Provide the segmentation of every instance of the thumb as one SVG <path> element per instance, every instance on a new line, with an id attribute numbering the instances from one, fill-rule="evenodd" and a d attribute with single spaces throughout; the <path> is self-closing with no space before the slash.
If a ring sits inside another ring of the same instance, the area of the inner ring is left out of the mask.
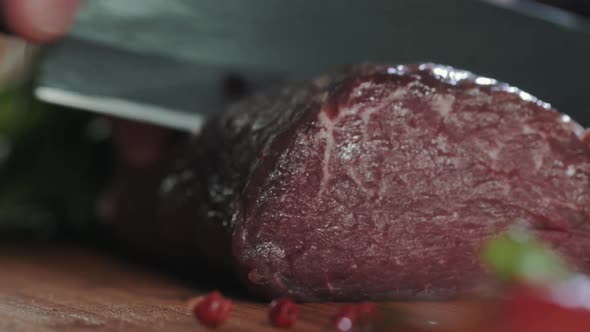
<path id="1" fill-rule="evenodd" d="M 66 33 L 72 24 L 74 16 L 82 0 L 0 0 L 1 10 L 8 28 L 14 33 L 26 39 L 36 42 L 47 42 L 52 41 Z"/>

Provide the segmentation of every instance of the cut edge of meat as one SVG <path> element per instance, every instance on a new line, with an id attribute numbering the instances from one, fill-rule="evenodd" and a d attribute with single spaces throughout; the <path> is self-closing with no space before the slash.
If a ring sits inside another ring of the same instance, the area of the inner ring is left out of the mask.
<path id="1" fill-rule="evenodd" d="M 279 181 L 280 175 L 294 171 L 281 158 L 297 149 L 296 144 L 301 135 L 318 135 L 322 130 L 326 132 L 323 151 L 327 151 L 333 148 L 334 123 L 341 117 L 353 115 L 360 119 L 371 117 L 366 113 L 361 115 L 354 105 L 372 102 L 381 98 L 397 98 L 398 91 L 388 91 L 380 96 L 379 91 L 356 95 L 366 79 L 378 85 L 388 80 L 408 80 L 404 84 L 422 80 L 425 87 L 434 87 L 438 97 L 430 107 L 443 119 L 453 110 L 454 98 L 447 98 L 447 90 L 459 89 L 466 91 L 476 87 L 489 94 L 505 93 L 534 108 L 534 116 L 542 109 L 560 117 L 562 129 L 557 125 L 551 129 L 569 131 L 579 138 L 584 130 L 578 124 L 527 93 L 503 83 L 449 67 L 430 64 L 404 66 L 380 66 L 366 65 L 358 67 L 335 81 L 323 82 L 323 92 L 319 91 L 319 103 L 307 109 L 301 117 L 266 146 L 268 151 L 250 177 L 241 196 L 242 200 L 237 224 L 233 234 L 234 258 L 245 282 L 258 293 L 269 297 L 286 294 L 304 300 L 326 299 L 409 298 L 439 298 L 457 294 L 458 290 L 452 287 L 445 289 L 444 283 L 436 286 L 432 292 L 427 284 L 421 289 L 411 290 L 403 285 L 398 289 L 376 295 L 372 289 L 365 293 L 360 289 L 345 290 L 341 293 L 330 285 L 331 276 L 326 276 L 323 288 L 312 288 L 318 285 L 317 280 L 307 283 L 306 276 L 296 276 L 298 268 L 291 265 L 294 256 L 312 249 L 308 247 L 296 248 L 285 248 L 269 240 L 262 240 L 256 244 L 252 243 L 252 226 L 266 235 L 274 228 L 260 223 L 280 222 L 271 218 L 265 221 L 253 221 L 261 216 L 258 211 L 265 213 L 266 196 L 277 194 L 273 186 L 281 186 L 267 181 Z M 325 166 L 330 164 L 330 155 L 320 155 L 321 173 L 319 185 L 320 197 L 327 177 Z M 485 233 L 492 237 L 515 221 L 506 221 L 504 226 L 497 225 Z M 465 274 L 462 278 L 474 280 L 473 287 L 484 276 L 478 271 L 471 271 L 474 275 Z M 310 176 L 310 186 L 316 186 L 318 177 Z M 293 228 L 275 230 L 281 232 L 298 231 L 297 227 Z M 472 261 L 479 258 L 473 250 L 469 255 Z M 483 270 L 479 264 L 471 262 L 473 268 Z M 349 276 L 338 276 L 344 284 Z M 464 257 L 461 264 L 466 264 L 470 259 Z M 319 275 L 320 271 L 307 273 Z M 309 208 L 302 205 L 301 211 Z M 297 237 L 303 234 L 288 234 Z M 258 241 L 259 233 L 253 236 Z M 476 246 L 482 242 L 477 238 Z M 417 71 L 418 77 L 411 76 Z"/>

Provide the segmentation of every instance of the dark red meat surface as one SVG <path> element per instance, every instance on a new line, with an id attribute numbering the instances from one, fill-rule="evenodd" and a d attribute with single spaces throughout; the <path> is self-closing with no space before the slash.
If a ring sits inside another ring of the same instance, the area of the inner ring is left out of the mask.
<path id="1" fill-rule="evenodd" d="M 426 298 L 447 298 L 469 289 L 485 278 L 486 273 L 478 258 L 483 241 L 514 226 L 530 228 L 559 251 L 580 270 L 590 273 L 590 149 L 579 139 L 583 129 L 573 121 L 527 93 L 493 80 L 444 66 L 425 64 L 402 66 L 365 65 L 308 82 L 278 88 L 237 103 L 207 125 L 160 186 L 161 201 L 154 208 L 159 217 L 155 237 L 162 247 L 177 248 L 177 255 L 189 252 L 235 270 L 252 291 L 268 298 L 286 295 L 299 300 L 336 300 Z"/>

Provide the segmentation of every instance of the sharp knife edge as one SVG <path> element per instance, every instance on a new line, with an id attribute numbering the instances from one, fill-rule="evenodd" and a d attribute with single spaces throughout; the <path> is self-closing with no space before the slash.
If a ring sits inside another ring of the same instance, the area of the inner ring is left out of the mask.
<path id="1" fill-rule="evenodd" d="M 34 94 L 37 98 L 46 102 L 99 113 L 107 115 L 119 116 L 123 115 L 129 119 L 158 125 L 193 133 L 197 133 L 200 129 L 204 120 L 202 114 L 180 112 L 180 111 L 151 104 L 146 104 L 115 98 L 99 96 L 91 96 L 83 94 L 50 87 L 42 86 L 35 88 Z"/>

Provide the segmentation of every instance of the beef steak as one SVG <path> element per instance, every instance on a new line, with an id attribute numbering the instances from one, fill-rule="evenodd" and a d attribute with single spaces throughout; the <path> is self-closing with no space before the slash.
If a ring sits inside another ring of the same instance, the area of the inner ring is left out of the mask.
<path id="1" fill-rule="evenodd" d="M 450 67 L 431 64 L 394 66 L 363 65 L 309 82 L 280 87 L 237 103 L 207 124 L 161 185 L 162 199 L 158 208 L 160 235 L 171 229 L 182 236 L 168 236 L 168 242 L 206 257 L 209 261 L 234 268 L 251 290 L 267 298 L 285 295 L 301 300 L 340 300 L 422 298 L 448 298 L 484 279 L 485 269 L 478 260 L 482 242 L 516 224 L 531 229 L 557 249 L 578 268 L 589 273 L 590 151 L 581 140 L 582 128 L 566 116 L 517 88 Z"/>

